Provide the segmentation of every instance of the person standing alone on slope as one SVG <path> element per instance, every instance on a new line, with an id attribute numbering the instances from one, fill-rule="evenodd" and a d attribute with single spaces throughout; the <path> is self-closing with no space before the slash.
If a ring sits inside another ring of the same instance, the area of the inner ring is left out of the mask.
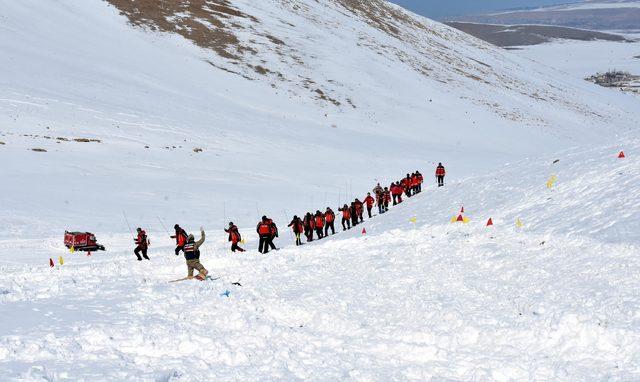
<path id="1" fill-rule="evenodd" d="M 437 179 L 438 185 L 438 187 L 440 187 L 444 186 L 444 179 L 446 174 L 445 167 L 441 164 L 443 163 L 439 163 L 436 169 L 436 170 L 435 174 Z"/>
<path id="2" fill-rule="evenodd" d="M 242 240 L 237 226 L 232 223 L 234 222 L 229 222 L 229 227 L 230 228 L 223 230 L 229 234 L 229 236 L 228 241 L 232 242 L 231 250 L 232 252 L 236 252 L 236 250 L 240 252 L 245 252 L 245 250 L 237 245 Z"/>
<path id="3" fill-rule="evenodd" d="M 142 261 L 140 254 L 141 252 L 145 259 L 150 260 L 147 254 L 148 246 L 149 242 L 145 231 L 138 227 L 136 231 L 137 231 L 137 238 L 134 239 L 136 246 L 135 250 L 134 248 L 134 253 L 137 257 L 137 261 Z"/>

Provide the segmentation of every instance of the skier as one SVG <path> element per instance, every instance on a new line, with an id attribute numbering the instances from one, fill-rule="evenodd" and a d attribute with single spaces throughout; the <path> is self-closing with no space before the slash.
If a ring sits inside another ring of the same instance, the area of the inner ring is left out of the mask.
<path id="1" fill-rule="evenodd" d="M 363 203 L 356 198 L 354 204 L 355 202 L 356 211 L 359 222 L 362 223 L 363 221 Z"/>
<path id="2" fill-rule="evenodd" d="M 288 227 L 291 227 L 296 239 L 296 246 L 302 245 L 301 236 L 301 235 L 304 230 L 304 224 L 302 220 L 296 215 L 295 215 L 292 220 L 288 225 Z"/>
<path id="3" fill-rule="evenodd" d="M 435 174 L 437 179 L 438 185 L 438 187 L 440 187 L 444 186 L 444 178 L 446 174 L 445 167 L 441 164 L 443 163 L 439 163 L 436 169 L 436 170 Z"/>
<path id="4" fill-rule="evenodd" d="M 175 231 L 175 235 L 169 237 L 176 239 L 176 242 L 175 255 L 178 256 L 180 251 L 184 249 L 183 248 L 187 240 L 188 236 L 185 230 L 181 228 L 178 224 L 175 224 L 174 227 Z"/>
<path id="5" fill-rule="evenodd" d="M 200 254 L 199 247 L 204 243 L 205 239 L 205 233 L 202 227 L 200 228 L 201 237 L 197 242 L 192 234 L 189 235 L 185 244 L 184 245 L 183 250 L 186 261 L 188 272 L 187 278 L 190 279 L 194 278 L 193 274 L 194 270 L 198 270 L 199 274 L 194 277 L 200 280 L 204 280 L 207 276 L 208 272 L 200 262 Z"/>
<path id="6" fill-rule="evenodd" d="M 335 221 L 335 214 L 331 208 L 327 207 L 325 214 L 325 231 L 324 233 L 325 237 L 327 236 L 330 228 L 333 236 L 335 233 L 334 223 Z"/>
<path id="7" fill-rule="evenodd" d="M 304 223 L 304 230 L 307 241 L 308 242 L 309 242 L 313 241 L 313 237 L 314 221 L 313 217 L 310 212 L 307 212 L 307 213 L 304 218 L 303 225 Z"/>
<path id="8" fill-rule="evenodd" d="M 323 238 L 324 236 L 323 230 L 325 222 L 325 219 L 322 213 L 318 209 L 314 217 L 315 227 L 316 233 L 318 237 L 319 240 Z"/>
<path id="9" fill-rule="evenodd" d="M 137 233 L 137 238 L 133 239 L 137 247 L 134 249 L 134 253 L 137 257 L 137 261 L 142 261 L 141 253 L 145 259 L 150 260 L 150 259 L 147 255 L 148 246 L 149 242 L 145 231 L 139 227 L 136 229 Z"/>
<path id="10" fill-rule="evenodd" d="M 373 218 L 372 217 L 372 213 L 371 213 L 375 200 L 371 195 L 371 193 L 367 193 L 367 195 L 363 202 L 366 206 L 367 211 L 369 219 Z"/>
<path id="11" fill-rule="evenodd" d="M 261 221 L 258 224 L 256 230 L 259 236 L 259 252 L 264 254 L 268 253 L 269 249 L 269 242 L 271 239 L 272 234 L 271 225 L 269 221 L 266 216 L 263 216 Z"/>
<path id="12" fill-rule="evenodd" d="M 229 234 L 228 241 L 232 242 L 231 250 L 232 252 L 236 252 L 236 250 L 240 252 L 245 252 L 245 250 L 237 245 L 242 240 L 239 231 L 238 227 L 231 222 L 229 222 L 229 227 L 230 228 L 223 230 Z"/>
<path id="13" fill-rule="evenodd" d="M 388 188 L 389 187 L 385 187 L 383 193 L 383 201 L 384 205 L 383 208 L 383 212 L 387 212 L 389 207 L 389 203 L 391 202 L 391 193 Z"/>

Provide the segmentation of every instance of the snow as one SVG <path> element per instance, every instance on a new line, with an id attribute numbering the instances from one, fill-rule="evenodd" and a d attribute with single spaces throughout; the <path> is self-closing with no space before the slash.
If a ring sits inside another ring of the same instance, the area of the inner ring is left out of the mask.
<path id="1" fill-rule="evenodd" d="M 272 50 L 260 49 L 246 60 L 281 70 L 291 82 L 251 74 L 252 81 L 212 66 L 243 69 L 177 36 L 132 27 L 114 8 L 98 0 L 49 2 L 27 0 L 3 3 L 0 18 L 0 134 L 0 226 L 0 379 L 11 381 L 127 380 L 146 381 L 254 380 L 497 380 L 636 380 L 640 372 L 638 276 L 640 171 L 637 98 L 584 82 L 582 72 L 611 61 L 624 70 L 636 45 L 548 45 L 507 53 L 431 20 L 410 16 L 420 27 L 398 24 L 402 39 L 388 35 L 331 1 L 233 1 L 234 6 L 262 21 L 253 31 L 283 39 L 305 64 L 295 65 Z M 365 223 L 366 235 L 359 228 L 298 248 L 284 227 L 292 215 L 362 197 L 378 181 L 385 184 L 417 169 L 427 176 L 426 192 Z M 201 259 L 217 281 L 168 283 L 186 274 L 184 259 L 176 256 L 159 219 L 169 227 L 178 222 L 192 233 L 202 224 L 208 232 Z M 62 247 L 63 230 L 91 230 L 108 249 L 88 257 Z M 258 254 L 254 226 L 263 213 L 274 218 L 281 228 L 278 253 Z M 143 226 L 151 238 L 150 262 L 135 262 L 125 213 L 132 227 Z M 239 225 L 249 253 L 231 254 L 222 227 L 231 219 Z M 339 107 L 320 100 L 295 81 L 306 77 L 344 103 Z M 435 189 L 430 175 L 440 160 L 448 167 L 447 187 Z M 614 52 L 596 62 L 584 52 L 596 46 Z M 564 53 L 583 54 L 588 63 L 564 62 Z M 470 224 L 450 224 L 462 205 Z M 66 264 L 49 269 L 48 262 L 61 256 Z M 544 185 L 553 174 L 559 182 L 550 190 Z M 102 142 L 76 143 L 74 138 L 98 139 Z M 245 30 L 242 42 L 256 37 Z M 484 227 L 491 216 L 496 226 Z M 616 159 L 622 149 L 628 158 Z"/>
<path id="2" fill-rule="evenodd" d="M 640 197 L 640 160 L 634 154 L 640 147 L 638 139 L 624 139 L 625 145 L 602 145 L 588 150 L 576 149 L 510 164 L 489 175 L 450 180 L 441 190 L 429 185 L 422 194 L 365 223 L 366 236 L 358 228 L 296 249 L 284 229 L 276 243 L 285 249 L 265 255 L 258 254 L 250 226 L 240 230 L 248 238 L 246 254 L 230 254 L 223 232 L 210 230 L 201 261 L 220 281 L 167 283 L 185 272 L 184 260 L 173 255 L 169 240 L 160 233 L 152 233 L 151 263 L 133 263 L 127 235 L 108 237 L 109 252 L 92 255 L 68 254 L 53 237 L 42 256 L 65 256 L 65 265 L 50 270 L 46 264 L 3 263 L 0 284 L 0 314 L 4 317 L 0 342 L 0 366 L 7 380 L 162 380 L 183 381 L 212 380 L 363 380 L 632 380 L 638 376 L 640 341 L 638 314 L 639 216 L 634 202 Z M 449 223 L 462 204 L 471 222 L 465 226 Z M 551 173 L 559 178 L 555 188 L 548 190 L 544 184 Z M 616 159 L 619 148 L 627 149 L 627 159 Z M 28 248 L 38 248 L 38 243 L 17 243 Z M 514 226 L 518 217 L 525 225 L 520 230 Z M 484 227 L 491 216 L 496 226 Z M 415 230 L 409 221 L 418 218 Z M 4 240 L 4 249 L 14 242 Z"/>

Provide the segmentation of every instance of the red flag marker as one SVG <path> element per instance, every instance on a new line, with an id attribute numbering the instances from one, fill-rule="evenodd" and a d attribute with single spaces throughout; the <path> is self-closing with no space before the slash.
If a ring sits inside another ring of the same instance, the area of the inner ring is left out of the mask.
<path id="1" fill-rule="evenodd" d="M 363 228 L 362 233 L 363 235 L 367 233 L 366 228 Z"/>
<path id="2" fill-rule="evenodd" d="M 50 262 L 49 263 L 50 267 L 52 267 L 52 269 L 55 265 L 52 259 L 53 258 L 50 258 Z"/>
<path id="3" fill-rule="evenodd" d="M 625 155 L 623 151 L 621 151 L 618 156 L 619 159 L 625 158 Z"/>
<path id="4" fill-rule="evenodd" d="M 488 220 L 486 226 L 493 226 L 493 223 L 492 218 L 488 218 L 490 219 Z"/>
<path id="5" fill-rule="evenodd" d="M 460 216 L 459 214 L 456 220 L 458 222 L 464 222 L 464 219 L 461 213 Z"/>

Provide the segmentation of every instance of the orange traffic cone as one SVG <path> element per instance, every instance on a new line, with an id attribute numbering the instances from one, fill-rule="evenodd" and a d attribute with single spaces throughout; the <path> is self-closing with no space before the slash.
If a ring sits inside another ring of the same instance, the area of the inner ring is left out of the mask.
<path id="1" fill-rule="evenodd" d="M 621 151 L 618 156 L 619 159 L 625 158 L 625 155 L 623 151 Z"/>
<path id="2" fill-rule="evenodd" d="M 493 223 L 492 218 L 488 218 L 490 219 L 488 220 L 486 226 L 493 226 Z"/>
<path id="3" fill-rule="evenodd" d="M 367 233 L 366 228 L 363 228 L 362 233 L 363 235 Z"/>
<path id="4" fill-rule="evenodd" d="M 52 258 L 50 258 L 49 266 L 53 268 L 55 266 L 54 262 Z"/>

